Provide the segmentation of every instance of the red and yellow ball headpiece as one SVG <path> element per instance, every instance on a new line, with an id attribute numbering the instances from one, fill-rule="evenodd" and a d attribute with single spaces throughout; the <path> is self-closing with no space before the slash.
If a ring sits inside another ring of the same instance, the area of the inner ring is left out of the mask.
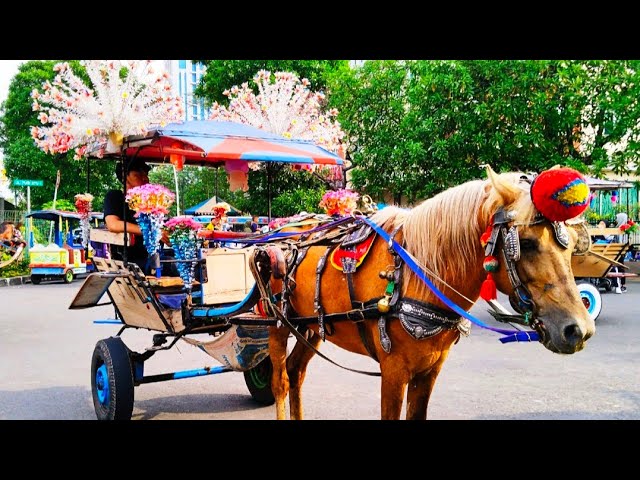
<path id="1" fill-rule="evenodd" d="M 550 221 L 564 221 L 578 216 L 585 211 L 589 203 L 590 191 L 584 176 L 574 169 L 567 167 L 559 167 L 544 171 L 535 178 L 531 186 L 531 197 L 534 205 L 539 212 Z"/>

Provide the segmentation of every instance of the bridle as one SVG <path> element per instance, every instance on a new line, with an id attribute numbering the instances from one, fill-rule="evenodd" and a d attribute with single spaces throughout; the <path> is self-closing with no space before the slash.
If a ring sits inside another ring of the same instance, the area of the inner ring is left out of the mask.
<path id="1" fill-rule="evenodd" d="M 514 292 L 508 296 L 512 308 L 521 315 L 511 315 L 505 314 L 506 310 L 495 301 L 489 302 L 499 316 L 494 315 L 498 320 L 530 326 L 534 328 L 538 327 L 539 323 L 536 319 L 538 309 L 529 290 L 520 278 L 516 266 L 521 257 L 518 226 L 525 224 L 514 223 L 516 212 L 512 211 L 505 211 L 501 206 L 493 216 L 491 235 L 485 247 L 485 256 L 494 256 L 498 243 L 498 239 L 502 239 L 502 252 L 508 277 Z M 568 249 L 570 237 L 565 222 L 551 221 L 539 213 L 525 225 L 529 226 L 546 223 L 552 227 L 555 241 L 564 249 Z M 580 250 L 576 247 L 576 253 L 585 253 Z"/>

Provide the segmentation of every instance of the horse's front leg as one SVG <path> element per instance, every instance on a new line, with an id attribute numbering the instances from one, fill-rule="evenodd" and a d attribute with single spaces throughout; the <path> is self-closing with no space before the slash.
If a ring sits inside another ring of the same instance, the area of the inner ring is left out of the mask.
<path id="1" fill-rule="evenodd" d="M 289 380 L 286 367 L 287 351 L 287 341 L 289 336 L 289 332 L 288 328 L 280 327 L 269 327 L 269 354 L 273 367 L 273 371 L 271 383 L 272 391 L 275 399 L 276 413 L 276 419 L 281 420 L 286 419 L 285 399 L 289 391 Z"/>
<path id="2" fill-rule="evenodd" d="M 304 415 L 302 403 L 301 390 L 305 377 L 308 364 L 315 354 L 313 350 L 298 340 L 287 360 L 287 372 L 290 383 L 289 401 L 290 403 L 290 418 L 293 420 L 302 420 Z M 312 330 L 307 330 L 310 334 L 307 339 L 312 346 L 317 349 L 320 345 L 321 339 L 320 335 L 316 334 Z"/>
<path id="3" fill-rule="evenodd" d="M 383 360 L 380 365 L 381 369 L 381 420 L 400 420 L 401 412 L 409 376 L 404 372 L 397 369 L 394 361 L 387 358 L 387 361 Z"/>
<path id="4" fill-rule="evenodd" d="M 411 379 L 408 385 L 407 398 L 407 403 L 406 420 L 426 420 L 429 400 L 437 378 L 448 355 L 448 350 L 442 352 L 439 360 L 427 371 L 418 373 Z"/>

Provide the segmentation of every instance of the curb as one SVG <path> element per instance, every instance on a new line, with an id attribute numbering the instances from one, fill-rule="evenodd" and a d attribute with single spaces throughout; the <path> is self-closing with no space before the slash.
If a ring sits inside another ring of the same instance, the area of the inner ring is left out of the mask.
<path id="1" fill-rule="evenodd" d="M 16 285 L 20 285 L 24 284 L 31 283 L 30 276 L 19 276 L 15 277 L 5 278 L 0 278 L 0 287 L 12 286 Z"/>

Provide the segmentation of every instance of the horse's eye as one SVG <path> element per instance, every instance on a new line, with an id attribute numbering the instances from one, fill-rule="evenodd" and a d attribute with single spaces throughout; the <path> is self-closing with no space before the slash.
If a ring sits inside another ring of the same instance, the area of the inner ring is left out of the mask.
<path id="1" fill-rule="evenodd" d="M 536 240 L 532 239 L 521 238 L 520 241 L 520 248 L 522 252 L 532 252 L 536 251 L 538 247 L 538 243 Z"/>

